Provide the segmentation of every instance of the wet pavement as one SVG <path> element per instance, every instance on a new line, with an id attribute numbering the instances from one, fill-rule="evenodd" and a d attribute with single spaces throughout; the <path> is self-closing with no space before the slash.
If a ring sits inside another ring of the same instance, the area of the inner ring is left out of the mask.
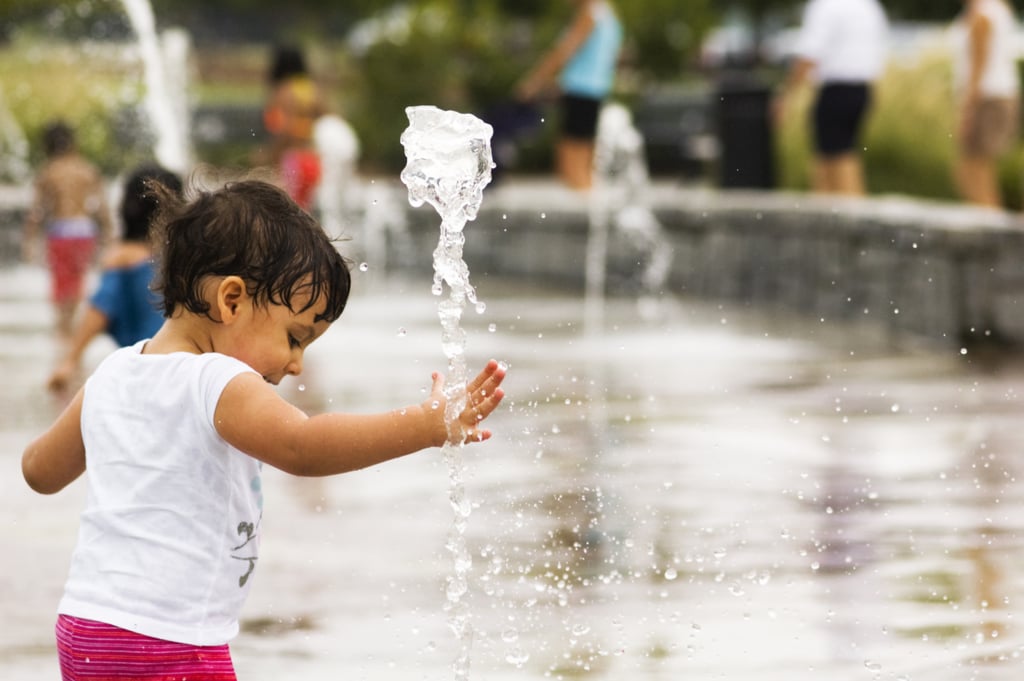
<path id="1" fill-rule="evenodd" d="M 1021 677 L 1024 603 L 1024 488 L 1021 484 L 1024 365 L 1009 357 L 982 362 L 970 353 L 893 350 L 871 336 L 850 329 L 669 298 L 653 308 L 625 299 L 607 301 L 601 318 L 586 318 L 580 298 L 471 275 L 487 311 L 465 315 L 471 367 L 493 356 L 509 364 L 506 406 L 492 418 L 494 440 L 465 450 L 466 492 L 475 505 L 466 534 L 472 557 L 473 679 L 678 679 L 1007 681 Z M 436 450 L 345 476 L 309 481 L 268 470 L 261 559 L 240 636 L 231 644 L 240 680 L 450 679 L 457 645 L 446 623 L 444 584 L 450 568 L 445 542 L 453 524 L 447 497 L 447 470 Z M 18 466 L 21 449 L 61 407 L 41 387 L 55 357 L 43 271 L 25 265 L 0 271 L 0 362 L 7 389 L 0 393 L 0 540 L 6 552 L 0 563 L 0 679 L 38 681 L 58 679 L 51 629 L 85 491 L 80 481 L 53 498 L 33 495 L 22 482 Z M 303 408 L 372 411 L 418 402 L 443 359 L 430 281 L 386 277 L 371 270 L 358 275 L 353 299 L 342 320 L 309 350 L 305 375 L 281 388 Z M 110 347 L 97 342 L 87 357 L 94 364 Z"/>

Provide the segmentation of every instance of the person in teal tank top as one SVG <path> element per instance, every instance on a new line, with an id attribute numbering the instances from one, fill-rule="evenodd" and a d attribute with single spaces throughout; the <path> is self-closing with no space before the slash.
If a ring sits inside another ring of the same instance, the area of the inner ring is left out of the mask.
<path id="1" fill-rule="evenodd" d="M 623 37 L 622 26 L 611 4 L 605 0 L 570 0 L 578 5 L 573 20 L 560 39 L 519 83 L 516 93 L 520 99 L 527 101 L 536 99 L 546 87 L 557 81 L 560 92 L 560 129 L 556 152 L 556 168 L 560 179 L 573 189 L 588 190 L 592 184 L 595 141 L 598 116 L 601 106 L 611 93 Z"/>

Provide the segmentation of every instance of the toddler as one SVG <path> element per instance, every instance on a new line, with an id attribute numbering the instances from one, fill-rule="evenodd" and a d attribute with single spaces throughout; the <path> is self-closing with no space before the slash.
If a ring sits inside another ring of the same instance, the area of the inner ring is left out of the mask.
<path id="1" fill-rule="evenodd" d="M 469 444 L 491 437 L 481 424 L 501 402 L 504 370 L 493 359 L 466 387 L 466 406 L 455 424 L 445 424 L 444 376 L 434 372 L 431 393 L 423 402 L 380 414 L 323 413 L 311 417 L 285 401 L 272 386 L 302 370 L 303 353 L 342 313 L 350 291 L 349 267 L 315 220 L 280 189 L 262 181 L 234 182 L 185 204 L 173 191 L 155 188 L 162 210 L 154 226 L 165 323 L 152 338 L 118 350 L 103 360 L 55 423 L 24 450 L 23 475 L 32 489 L 43 494 L 56 493 L 86 471 L 88 495 L 56 626 L 59 659 L 64 681 L 125 678 L 224 681 L 236 679 L 227 644 L 238 633 L 238 617 L 258 562 L 262 504 L 260 470 L 264 463 L 298 476 L 323 476 L 354 470 L 445 443 L 449 438 Z"/>

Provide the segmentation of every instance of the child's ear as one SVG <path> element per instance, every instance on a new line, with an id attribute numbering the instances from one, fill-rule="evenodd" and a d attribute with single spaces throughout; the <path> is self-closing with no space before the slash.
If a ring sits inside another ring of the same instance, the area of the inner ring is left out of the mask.
<path id="1" fill-rule="evenodd" d="M 217 287 L 216 304 L 221 323 L 231 323 L 239 316 L 240 306 L 248 297 L 247 291 L 244 280 L 237 276 L 233 275 L 224 278 Z"/>

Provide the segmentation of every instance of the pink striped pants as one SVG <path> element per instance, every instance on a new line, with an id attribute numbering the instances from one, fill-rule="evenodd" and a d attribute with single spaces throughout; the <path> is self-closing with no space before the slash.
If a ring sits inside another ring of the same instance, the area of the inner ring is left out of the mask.
<path id="1" fill-rule="evenodd" d="M 216 646 L 196 646 L 155 639 L 103 623 L 59 614 L 56 629 L 58 654 L 63 681 L 203 681 L 237 681 L 227 644 Z"/>

